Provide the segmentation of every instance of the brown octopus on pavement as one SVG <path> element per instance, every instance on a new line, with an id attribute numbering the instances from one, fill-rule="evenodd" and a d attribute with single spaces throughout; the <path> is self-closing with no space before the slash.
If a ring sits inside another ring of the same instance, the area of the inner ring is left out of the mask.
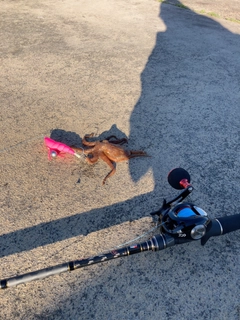
<path id="1" fill-rule="evenodd" d="M 93 148 L 85 149 L 84 154 L 88 155 L 85 160 L 90 164 L 94 164 L 100 159 L 107 163 L 111 169 L 111 170 L 103 180 L 103 186 L 107 179 L 113 175 L 116 171 L 114 164 L 115 163 L 128 160 L 135 157 L 144 156 L 148 156 L 146 152 L 139 150 L 126 150 L 122 147 L 115 144 L 122 144 L 127 142 L 127 139 L 123 138 L 124 139 L 118 139 L 113 135 L 101 141 L 97 141 L 91 142 L 86 140 L 86 138 L 90 138 L 94 135 L 93 133 L 84 136 L 82 143 L 84 145 Z M 78 148 L 74 147 L 72 148 L 77 151 L 81 151 L 83 150 Z M 109 141 L 113 138 L 116 140 L 113 141 Z M 91 157 L 88 156 L 91 155 Z"/>

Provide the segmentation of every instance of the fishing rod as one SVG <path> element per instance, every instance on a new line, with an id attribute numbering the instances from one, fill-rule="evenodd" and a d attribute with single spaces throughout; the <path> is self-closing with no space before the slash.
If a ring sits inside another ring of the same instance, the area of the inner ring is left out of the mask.
<path id="1" fill-rule="evenodd" d="M 35 280 L 39 280 L 47 277 L 68 271 L 72 271 L 77 269 L 106 261 L 131 255 L 146 251 L 158 251 L 180 244 L 186 243 L 192 241 L 201 240 L 201 245 L 205 245 L 209 238 L 226 234 L 240 229 L 240 214 L 222 217 L 215 219 L 210 219 L 205 211 L 194 204 L 182 201 L 193 191 L 193 187 L 190 183 L 190 175 L 184 168 L 175 168 L 168 175 L 168 181 L 171 186 L 176 189 L 182 189 L 181 193 L 176 197 L 168 202 L 164 199 L 162 206 L 159 210 L 151 213 L 152 216 L 158 216 L 158 221 L 160 228 L 160 233 L 146 241 L 118 249 L 114 249 L 108 252 L 84 259 L 72 261 L 32 272 L 27 273 L 13 277 L 0 280 L 0 288 L 4 289 Z"/>

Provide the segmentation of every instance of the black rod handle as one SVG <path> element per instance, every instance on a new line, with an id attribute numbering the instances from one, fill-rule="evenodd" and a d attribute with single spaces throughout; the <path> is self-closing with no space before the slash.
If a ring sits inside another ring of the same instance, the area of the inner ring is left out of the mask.
<path id="1" fill-rule="evenodd" d="M 235 231 L 240 229 L 240 214 L 234 214 L 236 215 L 228 216 L 217 219 L 220 223 L 221 224 L 223 229 L 223 233 L 221 234 L 224 234 Z"/>
<path id="2" fill-rule="evenodd" d="M 212 220 L 208 225 L 206 233 L 201 239 L 201 244 L 204 245 L 208 241 L 210 237 L 216 236 L 223 235 L 227 233 L 235 231 L 240 229 L 240 214 L 234 214 L 236 215 L 227 216 Z"/>

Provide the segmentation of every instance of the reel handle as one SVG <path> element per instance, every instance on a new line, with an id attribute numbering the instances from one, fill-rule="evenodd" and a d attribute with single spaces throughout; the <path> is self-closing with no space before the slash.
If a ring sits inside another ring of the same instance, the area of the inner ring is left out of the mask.
<path id="1" fill-rule="evenodd" d="M 176 168 L 172 170 L 171 170 L 168 175 L 168 182 L 174 189 L 178 189 L 178 190 L 182 189 L 186 189 L 187 187 L 191 186 L 190 181 L 190 176 L 188 172 L 185 169 L 181 168 Z"/>

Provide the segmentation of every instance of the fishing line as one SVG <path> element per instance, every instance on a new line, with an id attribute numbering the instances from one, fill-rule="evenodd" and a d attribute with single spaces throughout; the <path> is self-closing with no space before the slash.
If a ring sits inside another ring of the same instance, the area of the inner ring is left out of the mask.
<path id="1" fill-rule="evenodd" d="M 49 130 L 48 133 L 43 134 L 41 135 L 36 136 L 32 138 L 27 139 L 19 142 L 13 145 L 6 148 L 0 149 L 0 153 L 5 152 L 11 149 L 19 146 L 26 143 L 42 138 L 43 138 L 48 134 L 49 134 Z"/>
<path id="2" fill-rule="evenodd" d="M 135 242 L 136 242 L 136 240 L 140 239 L 148 235 L 154 231 L 159 227 L 163 225 L 163 223 L 159 224 L 158 224 L 149 230 L 137 237 L 126 242 L 120 244 L 116 246 L 109 249 L 105 249 L 101 254 L 103 254 L 109 250 L 110 251 L 123 247 L 128 244 Z M 41 263 L 43 263 L 48 260 L 49 260 L 49 257 L 55 257 L 56 255 L 61 253 L 65 251 L 66 249 L 83 240 L 83 236 L 80 235 L 82 239 L 77 239 L 72 242 L 72 243 L 67 245 L 51 254 L 43 260 L 41 260 Z M 35 263 L 31 265 L 31 267 L 26 268 L 21 272 L 26 272 L 34 267 L 38 265 L 38 264 L 36 261 Z"/>

